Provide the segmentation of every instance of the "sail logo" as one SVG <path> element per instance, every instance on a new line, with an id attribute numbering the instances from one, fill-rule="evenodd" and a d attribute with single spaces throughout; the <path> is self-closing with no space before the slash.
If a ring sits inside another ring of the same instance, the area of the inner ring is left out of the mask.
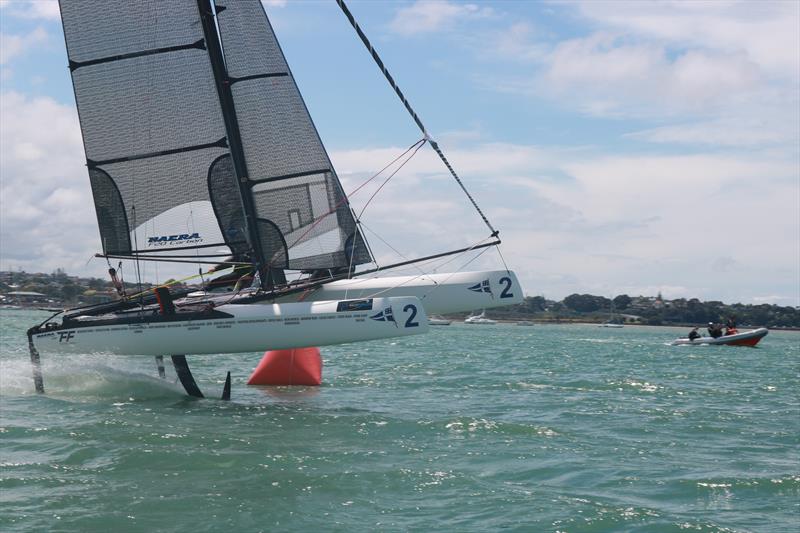
<path id="1" fill-rule="evenodd" d="M 490 283 L 488 279 L 486 279 L 468 288 L 468 290 L 478 293 L 488 293 L 493 299 L 493 294 L 491 288 Z"/>
<path id="2" fill-rule="evenodd" d="M 394 317 L 393 312 L 391 307 L 387 307 L 382 311 L 370 317 L 372 320 L 390 322 L 394 323 L 395 327 L 399 327 Z"/>
<path id="3" fill-rule="evenodd" d="M 182 246 L 202 243 L 203 239 L 198 232 L 187 234 L 165 235 L 148 237 L 148 246 L 158 247 L 169 246 Z"/>

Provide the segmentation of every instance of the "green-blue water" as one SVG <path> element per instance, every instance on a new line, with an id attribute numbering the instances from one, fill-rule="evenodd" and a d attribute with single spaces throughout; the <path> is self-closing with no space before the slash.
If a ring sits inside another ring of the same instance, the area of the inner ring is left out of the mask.
<path id="1" fill-rule="evenodd" d="M 0 531 L 500 531 L 800 531 L 800 333 L 771 332 L 758 348 L 670 347 L 663 344 L 686 331 L 663 328 L 604 329 L 591 326 L 454 326 L 434 328 L 427 336 L 323 348 L 325 364 L 323 387 L 292 389 L 246 387 L 245 382 L 261 354 L 189 357 L 202 390 L 217 396 L 227 369 L 234 375 L 233 402 L 186 399 L 170 367 L 167 381 L 159 380 L 152 357 L 44 356 L 45 396 L 34 394 L 24 330 L 44 314 L 26 311 L 1 311 Z"/>

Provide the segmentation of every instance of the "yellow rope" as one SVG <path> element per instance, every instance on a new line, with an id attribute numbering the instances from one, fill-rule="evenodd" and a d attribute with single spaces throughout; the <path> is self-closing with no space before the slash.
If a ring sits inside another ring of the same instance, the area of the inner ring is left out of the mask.
<path id="1" fill-rule="evenodd" d="M 150 289 L 126 297 L 129 299 L 133 299 L 144 295 L 161 287 L 168 287 L 175 284 L 181 283 L 212 273 L 211 269 L 205 273 L 201 272 L 197 274 L 180 279 L 154 286 Z M 218 271 L 214 271 L 213 273 L 218 273 L 225 272 L 230 268 L 234 269 L 231 271 L 234 272 L 238 269 L 248 269 L 252 267 L 249 265 L 237 265 L 239 266 L 228 267 Z"/>

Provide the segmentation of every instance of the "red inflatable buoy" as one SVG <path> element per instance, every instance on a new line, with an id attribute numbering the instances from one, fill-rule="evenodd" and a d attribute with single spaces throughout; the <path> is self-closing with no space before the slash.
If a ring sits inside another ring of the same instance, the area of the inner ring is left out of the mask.
<path id="1" fill-rule="evenodd" d="M 262 359 L 248 380 L 248 385 L 304 385 L 317 386 L 321 384 L 322 362 L 320 351 L 315 347 L 267 351 Z"/>

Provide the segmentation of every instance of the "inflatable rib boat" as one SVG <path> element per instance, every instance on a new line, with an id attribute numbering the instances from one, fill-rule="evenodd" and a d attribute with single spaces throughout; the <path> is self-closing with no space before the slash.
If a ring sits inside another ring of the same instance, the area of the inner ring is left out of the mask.
<path id="1" fill-rule="evenodd" d="M 719 345 L 742 346 L 756 346 L 760 340 L 768 334 L 768 328 L 758 328 L 758 329 L 740 332 L 730 335 L 725 335 L 717 338 L 709 337 L 700 337 L 693 340 L 686 338 L 680 338 L 673 341 L 670 345 Z"/>

